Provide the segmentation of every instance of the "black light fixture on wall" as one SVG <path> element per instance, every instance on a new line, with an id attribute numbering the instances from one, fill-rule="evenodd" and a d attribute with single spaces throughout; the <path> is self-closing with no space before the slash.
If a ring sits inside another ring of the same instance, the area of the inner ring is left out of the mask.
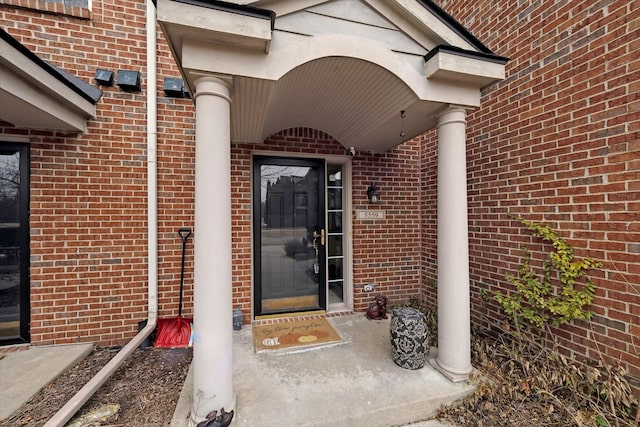
<path id="1" fill-rule="evenodd" d="M 104 86 L 112 86 L 113 84 L 113 79 L 114 75 L 113 71 L 108 70 L 104 69 L 97 69 L 94 78 L 97 83 L 98 84 Z"/>
<path id="2" fill-rule="evenodd" d="M 163 89 L 165 96 L 175 98 L 184 98 L 187 92 L 186 91 L 183 80 L 179 78 L 170 78 L 166 77 L 168 78 L 164 78 L 163 85 Z"/>
<path id="3" fill-rule="evenodd" d="M 118 74 L 116 83 L 123 91 L 130 92 L 140 92 L 141 89 L 140 72 L 136 71 L 126 70 L 118 70 Z"/>
<path id="4" fill-rule="evenodd" d="M 375 182 L 373 182 L 371 186 L 369 186 L 366 192 L 368 199 L 371 204 L 375 204 L 379 203 L 380 199 L 380 196 Z"/>

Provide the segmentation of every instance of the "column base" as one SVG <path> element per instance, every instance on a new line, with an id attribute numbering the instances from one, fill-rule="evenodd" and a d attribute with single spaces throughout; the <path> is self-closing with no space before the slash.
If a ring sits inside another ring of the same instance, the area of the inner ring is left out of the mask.
<path id="1" fill-rule="evenodd" d="M 197 416 L 191 409 L 188 422 L 187 427 L 196 427 L 198 423 L 203 421 L 207 418 Z M 233 396 L 232 401 L 228 406 L 226 404 L 224 407 L 225 411 L 229 412 L 230 410 L 236 410 L 236 395 L 234 392 Z M 234 425 L 237 415 L 235 412 L 231 425 Z M 222 408 L 218 408 L 219 411 Z"/>
<path id="2" fill-rule="evenodd" d="M 430 358 L 429 361 L 430 365 L 434 368 L 444 376 L 450 381 L 454 383 L 461 382 L 469 380 L 469 374 L 474 371 L 473 367 L 468 373 L 454 373 L 446 369 L 439 364 L 437 358 Z"/>

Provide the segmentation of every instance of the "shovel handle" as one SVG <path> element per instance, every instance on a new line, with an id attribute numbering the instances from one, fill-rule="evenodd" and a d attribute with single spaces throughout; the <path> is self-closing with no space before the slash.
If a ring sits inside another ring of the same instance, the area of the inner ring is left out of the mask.
<path id="1" fill-rule="evenodd" d="M 182 239 L 184 243 L 192 233 L 192 230 L 189 228 L 181 228 L 177 231 L 179 235 Z"/>
<path id="2" fill-rule="evenodd" d="M 179 317 L 183 316 L 182 315 L 182 302 L 183 298 L 184 276 L 185 263 L 186 247 L 186 243 L 188 238 L 192 233 L 191 228 L 181 228 L 177 231 L 182 240 L 182 249 L 181 264 L 180 283 L 179 306 Z"/>

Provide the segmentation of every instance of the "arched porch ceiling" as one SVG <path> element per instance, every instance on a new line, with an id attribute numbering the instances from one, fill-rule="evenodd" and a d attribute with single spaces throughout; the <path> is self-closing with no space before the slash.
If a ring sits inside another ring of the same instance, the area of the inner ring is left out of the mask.
<path id="1" fill-rule="evenodd" d="M 295 68 L 276 81 L 240 77 L 234 78 L 232 113 L 232 140 L 258 142 L 278 131 L 292 127 L 309 127 L 319 129 L 331 135 L 347 147 L 354 147 L 362 150 L 383 151 L 423 132 L 434 125 L 432 118 L 441 104 L 422 100 L 399 78 L 387 70 L 375 64 L 355 58 L 330 56 L 314 60 Z M 403 120 L 399 113 L 406 110 L 406 116 Z M 404 138 L 399 135 L 402 131 L 406 132 Z M 255 103 L 260 98 L 265 103 Z"/>
<path id="2" fill-rule="evenodd" d="M 433 129 L 439 111 L 450 104 L 473 108 L 479 106 L 481 88 L 504 77 L 504 59 L 487 52 L 477 41 L 441 19 L 421 1 L 394 0 L 312 1 L 258 1 L 253 4 L 272 8 L 268 9 L 212 0 L 157 0 L 158 18 L 189 89 L 193 94 L 196 79 L 211 74 L 227 80 L 231 88 L 231 138 L 233 142 L 260 142 L 279 130 L 300 126 L 316 128 L 332 135 L 345 146 L 370 151 L 386 151 L 408 139 Z"/>

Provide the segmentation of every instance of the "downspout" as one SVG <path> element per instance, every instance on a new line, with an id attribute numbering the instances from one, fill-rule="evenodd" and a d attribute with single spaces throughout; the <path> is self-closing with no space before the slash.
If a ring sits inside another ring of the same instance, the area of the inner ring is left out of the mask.
<path id="1" fill-rule="evenodd" d="M 88 382 L 46 423 L 43 427 L 63 427 L 122 364 L 147 338 L 155 329 L 157 322 L 158 297 L 157 292 L 158 260 L 157 249 L 157 96 L 156 35 L 156 10 L 152 0 L 146 0 L 147 81 L 147 143 L 148 229 L 148 317 L 146 326 L 128 343 Z"/>

